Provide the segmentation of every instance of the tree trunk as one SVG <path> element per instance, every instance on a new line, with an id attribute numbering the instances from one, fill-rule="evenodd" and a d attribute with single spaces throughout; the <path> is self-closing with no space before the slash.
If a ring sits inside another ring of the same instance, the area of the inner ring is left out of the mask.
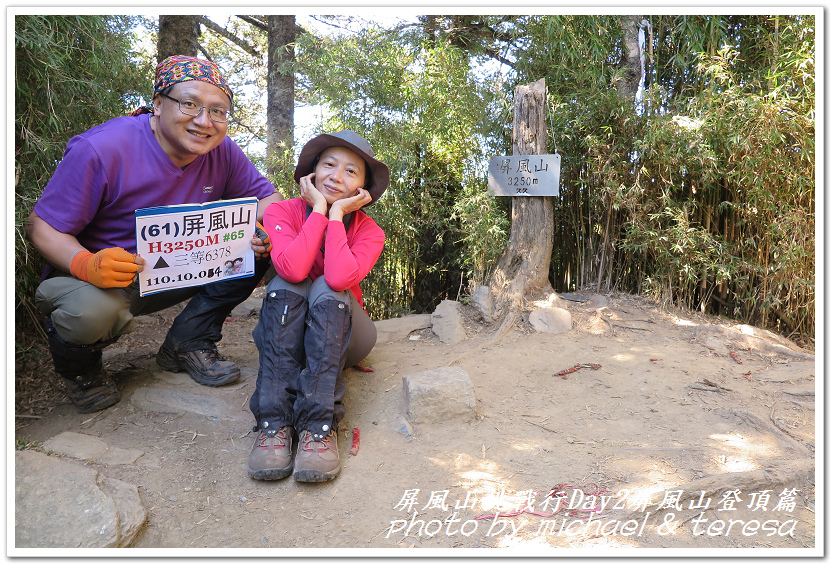
<path id="1" fill-rule="evenodd" d="M 200 31 L 197 15 L 159 15 L 159 29 L 157 43 L 157 59 L 159 63 L 168 57 L 174 55 L 197 56 L 198 42 Z"/>
<path id="2" fill-rule="evenodd" d="M 550 197 L 513 197 L 511 230 L 508 245 L 497 265 L 490 282 L 490 289 L 493 296 L 494 318 L 500 318 L 507 313 L 519 309 L 524 295 L 535 292 L 553 291 L 548 277 L 553 246 L 553 205 Z M 513 136 L 513 155 L 546 154 L 546 124 L 545 120 L 546 98 L 545 79 L 516 88 Z"/>
<path id="3" fill-rule="evenodd" d="M 286 150 L 293 147 L 294 109 L 294 78 L 292 64 L 294 60 L 295 26 L 295 15 L 268 15 L 268 24 L 267 127 L 267 146 L 266 150 L 267 172 L 272 178 L 277 174 L 281 155 Z"/>
<path id="4" fill-rule="evenodd" d="M 434 48 L 436 42 L 437 20 L 436 15 L 427 15 L 421 17 L 425 18 L 424 25 L 424 33 L 426 37 L 427 41 L 430 46 Z"/>
<path id="5" fill-rule="evenodd" d="M 639 34 L 644 17 L 640 15 L 631 15 L 622 17 L 622 22 L 624 34 L 624 53 L 620 65 L 623 72 L 623 79 L 614 85 L 620 93 L 634 96 L 639 88 L 644 71 L 644 54 L 641 48 Z"/>

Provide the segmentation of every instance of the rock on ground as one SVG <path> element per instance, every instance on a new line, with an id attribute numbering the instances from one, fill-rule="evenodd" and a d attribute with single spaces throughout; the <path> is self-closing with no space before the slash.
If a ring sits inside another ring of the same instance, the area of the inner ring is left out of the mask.
<path id="1" fill-rule="evenodd" d="M 474 307 L 481 315 L 484 321 L 489 323 L 493 321 L 493 309 L 491 292 L 489 286 L 476 286 L 471 297 Z"/>
<path id="2" fill-rule="evenodd" d="M 408 418 L 413 424 L 443 422 L 451 420 L 471 421 L 475 419 L 476 406 L 475 393 L 471 380 L 463 369 L 451 367 L 443 367 L 432 370 L 425 371 L 403 377 L 404 404 Z"/>
<path id="3" fill-rule="evenodd" d="M 15 459 L 15 548 L 103 548 L 126 547 L 132 542 L 147 519 L 146 511 L 141 503 L 135 486 L 116 479 L 107 478 L 91 467 L 82 466 L 33 451 L 16 451 Z"/>
<path id="4" fill-rule="evenodd" d="M 135 391 L 130 399 L 131 404 L 146 411 L 172 413 L 189 412 L 226 420 L 238 420 L 241 416 L 231 411 L 230 405 L 220 398 L 168 389 L 150 388 L 140 388 Z"/>
<path id="5" fill-rule="evenodd" d="M 111 447 L 105 441 L 93 436 L 72 432 L 64 432 L 45 442 L 43 448 L 48 451 L 53 451 L 76 459 L 87 460 L 93 460 L 107 465 L 124 464 L 132 464 L 145 454 L 140 450 Z"/>
<path id="6" fill-rule="evenodd" d="M 414 314 L 392 319 L 380 320 L 374 322 L 377 332 L 377 340 L 376 345 L 380 345 L 394 340 L 401 339 L 407 336 L 412 332 L 417 330 L 431 327 L 431 315 L 427 314 Z"/>
<path id="7" fill-rule="evenodd" d="M 737 348 L 745 350 L 754 350 L 763 354 L 780 354 L 800 359 L 815 360 L 815 355 L 803 350 L 785 338 L 765 330 L 747 325 L 740 325 L 733 327 L 728 327 L 717 325 L 702 325 L 695 328 L 695 337 L 709 349 L 722 353 L 727 353 L 732 349 Z"/>
<path id="8" fill-rule="evenodd" d="M 548 308 L 544 309 L 537 309 L 531 312 L 529 316 L 529 322 L 537 332 L 544 333 L 559 334 L 570 331 L 572 327 L 572 318 L 570 312 L 564 309 L 558 308 Z"/>
<path id="9" fill-rule="evenodd" d="M 457 301 L 447 300 L 443 300 L 436 308 L 431 317 L 433 331 L 444 344 L 451 345 L 455 345 L 467 338 L 460 312 L 460 305 Z"/>

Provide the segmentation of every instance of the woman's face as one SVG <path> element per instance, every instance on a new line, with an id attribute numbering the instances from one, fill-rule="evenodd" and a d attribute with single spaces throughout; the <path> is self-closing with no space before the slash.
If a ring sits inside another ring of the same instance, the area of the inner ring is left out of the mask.
<path id="1" fill-rule="evenodd" d="M 357 194 L 358 189 L 364 187 L 366 175 L 366 165 L 364 160 L 355 152 L 345 147 L 331 147 L 322 152 L 315 169 L 314 185 L 330 205 L 339 200 L 351 197 Z"/>

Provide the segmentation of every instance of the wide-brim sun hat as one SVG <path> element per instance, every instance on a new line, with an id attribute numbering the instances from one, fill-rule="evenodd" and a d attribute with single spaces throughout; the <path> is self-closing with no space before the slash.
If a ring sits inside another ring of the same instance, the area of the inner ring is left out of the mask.
<path id="1" fill-rule="evenodd" d="M 371 184 L 365 187 L 372 199 L 372 204 L 382 195 L 388 186 L 390 176 L 388 167 L 382 162 L 374 158 L 374 152 L 370 144 L 363 137 L 351 130 L 345 130 L 330 134 L 322 134 L 312 139 L 305 144 L 300 154 L 294 175 L 295 181 L 299 183 L 301 178 L 314 172 L 315 160 L 325 149 L 332 147 L 345 147 L 353 151 L 364 159 L 368 168 L 371 178 Z"/>

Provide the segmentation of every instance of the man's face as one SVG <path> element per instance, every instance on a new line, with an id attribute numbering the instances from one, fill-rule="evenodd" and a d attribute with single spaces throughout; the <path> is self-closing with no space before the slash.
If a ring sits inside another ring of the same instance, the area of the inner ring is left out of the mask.
<path id="1" fill-rule="evenodd" d="M 154 115 L 158 118 L 154 133 L 161 147 L 177 166 L 184 167 L 199 156 L 207 153 L 219 145 L 226 135 L 227 123 L 218 123 L 210 119 L 207 108 L 220 106 L 230 111 L 230 99 L 219 87 L 206 82 L 191 80 L 174 85 L 168 95 L 181 101 L 188 100 L 205 107 L 198 116 L 190 116 L 181 112 L 178 103 L 168 98 L 158 95 L 154 99 Z"/>

